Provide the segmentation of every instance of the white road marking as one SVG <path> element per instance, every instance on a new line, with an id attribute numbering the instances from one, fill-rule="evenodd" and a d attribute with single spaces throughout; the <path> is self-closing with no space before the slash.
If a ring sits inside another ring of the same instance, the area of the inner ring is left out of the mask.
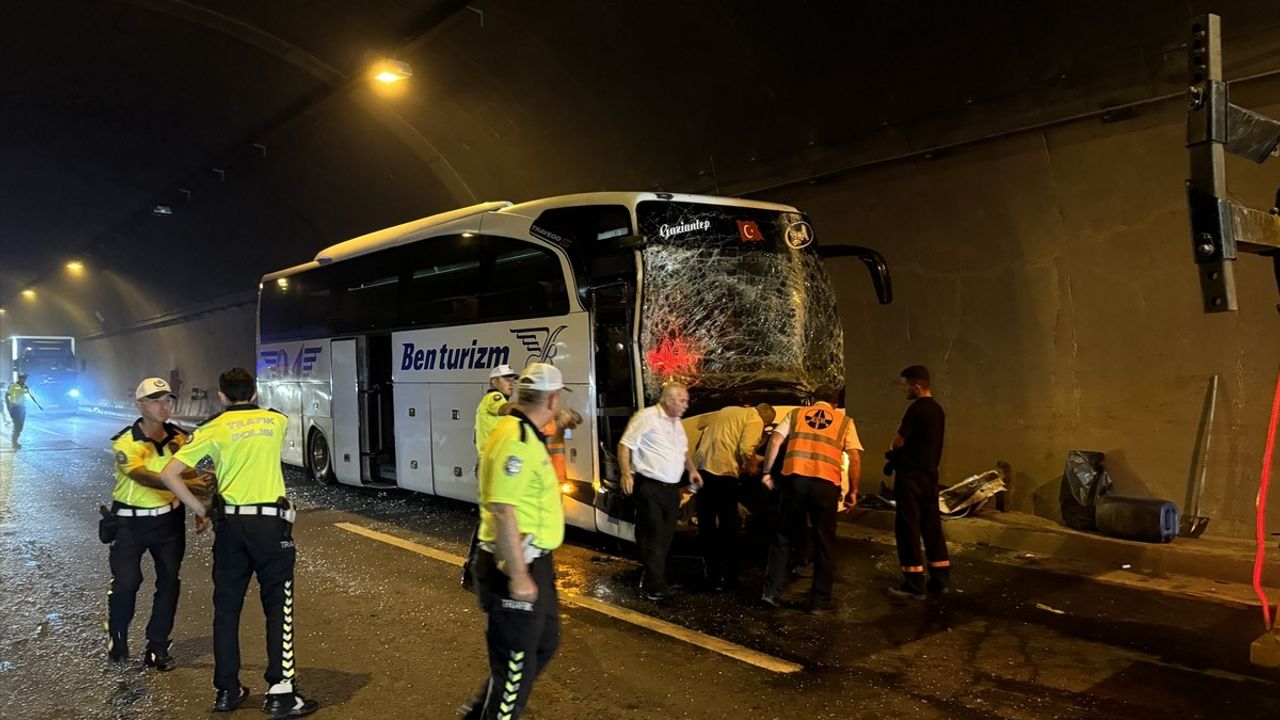
<path id="1" fill-rule="evenodd" d="M 776 673 L 793 673 L 804 669 L 801 665 L 780 659 L 729 641 L 702 633 L 628 609 L 575 593 L 561 592 L 560 597 L 565 603 L 597 612 L 605 615 Z M 463 565 L 464 559 L 460 556 L 346 522 L 335 523 L 339 528 L 440 561 L 459 567 Z"/>

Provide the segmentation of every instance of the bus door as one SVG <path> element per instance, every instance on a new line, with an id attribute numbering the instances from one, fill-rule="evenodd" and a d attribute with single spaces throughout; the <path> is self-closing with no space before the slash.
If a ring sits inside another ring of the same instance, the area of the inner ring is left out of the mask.
<path id="1" fill-rule="evenodd" d="M 395 417 L 391 335 L 370 335 L 366 339 L 366 382 L 361 385 L 362 425 L 365 431 L 361 437 L 362 451 L 368 461 L 366 477 L 376 483 L 396 483 L 397 477 L 394 423 Z"/>
<path id="2" fill-rule="evenodd" d="M 389 336 L 371 336 L 332 340 L 331 349 L 333 443 L 332 464 L 335 477 L 342 483 L 354 485 L 388 483 L 395 482 L 396 474 L 392 423 L 394 410 L 392 397 Z"/>
<path id="3" fill-rule="evenodd" d="M 365 382 L 363 375 L 362 338 L 349 338 L 331 341 L 331 360 L 332 388 L 331 411 L 333 423 L 333 442 L 332 465 L 334 474 L 339 482 L 352 485 L 361 485 L 367 475 L 361 449 L 362 422 L 361 389 Z"/>
<path id="4" fill-rule="evenodd" d="M 625 539 L 634 539 L 634 509 L 621 492 L 619 469 L 616 456 L 618 442 L 636 408 L 643 406 L 643 399 L 638 390 L 635 334 L 636 308 L 635 252 L 624 247 L 588 260 L 592 284 L 588 297 L 592 316 L 595 353 L 596 405 L 600 489 L 595 498 L 595 525 L 604 533 Z"/>

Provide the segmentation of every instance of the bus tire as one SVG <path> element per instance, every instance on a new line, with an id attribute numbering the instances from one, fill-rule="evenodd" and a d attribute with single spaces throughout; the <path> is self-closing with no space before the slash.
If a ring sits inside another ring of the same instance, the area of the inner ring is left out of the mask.
<path id="1" fill-rule="evenodd" d="M 311 476 L 322 484 L 331 485 L 336 484 L 336 478 L 333 471 L 330 447 L 322 431 L 317 428 L 313 428 L 308 436 L 306 461 L 308 470 Z"/>

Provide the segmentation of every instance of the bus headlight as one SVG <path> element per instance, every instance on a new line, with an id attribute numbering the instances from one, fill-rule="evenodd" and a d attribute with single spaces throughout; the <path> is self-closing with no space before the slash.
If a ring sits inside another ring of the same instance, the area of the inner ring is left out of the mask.
<path id="1" fill-rule="evenodd" d="M 560 491 L 563 497 L 567 497 L 582 503 L 589 505 L 593 505 L 595 494 L 595 489 L 591 483 L 571 479 L 560 483 Z"/>
<path id="2" fill-rule="evenodd" d="M 67 396 L 74 399 L 78 399 L 80 396 L 80 392 L 77 388 L 73 388 L 67 392 Z"/>

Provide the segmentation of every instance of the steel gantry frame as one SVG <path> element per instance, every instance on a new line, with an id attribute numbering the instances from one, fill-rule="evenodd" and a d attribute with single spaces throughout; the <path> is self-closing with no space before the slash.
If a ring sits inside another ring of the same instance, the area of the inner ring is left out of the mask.
<path id="1" fill-rule="evenodd" d="M 1223 78 L 1221 19 L 1217 14 L 1205 14 L 1192 19 L 1188 44 L 1188 100 L 1186 145 L 1189 151 L 1191 176 L 1186 183 L 1194 259 L 1198 267 L 1203 304 L 1205 313 L 1231 312 L 1238 309 L 1234 264 L 1240 253 L 1270 256 L 1280 289 L 1280 189 L 1277 193 L 1275 207 L 1268 212 L 1246 207 L 1227 198 L 1225 155 L 1229 153 L 1260 163 L 1280 153 L 1280 122 L 1229 102 L 1229 85 Z M 1260 580 L 1266 545 L 1265 505 L 1280 396 L 1278 383 L 1264 456 L 1258 501 L 1257 556 L 1255 562 L 1254 582 L 1268 626 L 1265 633 L 1250 645 L 1250 659 L 1254 664 L 1280 668 L 1280 623 L 1275 622 Z"/>
<path id="2" fill-rule="evenodd" d="M 1240 253 L 1270 256 L 1274 262 L 1277 283 L 1280 288 L 1280 190 L 1277 194 L 1276 207 L 1266 212 L 1243 206 L 1227 198 L 1225 156 L 1228 152 L 1261 164 L 1280 150 L 1280 122 L 1229 102 L 1228 85 L 1223 79 L 1220 16 L 1208 13 L 1192 20 L 1188 45 L 1188 82 L 1187 145 L 1190 155 L 1190 177 L 1187 182 L 1193 251 L 1198 268 L 1205 313 L 1226 312 L 1238 310 L 1234 265 Z"/>

